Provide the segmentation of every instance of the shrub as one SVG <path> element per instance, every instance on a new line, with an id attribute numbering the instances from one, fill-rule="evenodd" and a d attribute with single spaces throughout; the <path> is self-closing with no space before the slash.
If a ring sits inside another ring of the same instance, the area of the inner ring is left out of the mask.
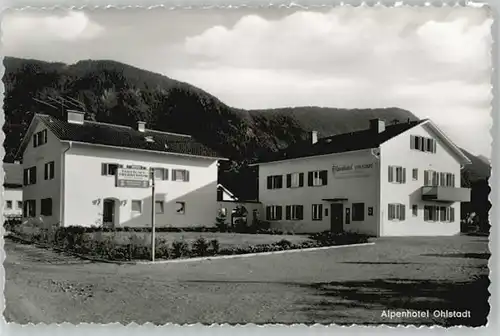
<path id="1" fill-rule="evenodd" d="M 369 236 L 367 235 L 355 233 L 347 232 L 337 233 L 333 233 L 329 231 L 324 231 L 326 232 L 317 233 L 310 236 L 310 238 L 316 241 L 319 245 L 324 246 L 341 245 L 345 244 L 364 243 L 368 241 Z"/>
<path id="2" fill-rule="evenodd" d="M 214 239 L 210 241 L 210 251 L 212 255 L 215 255 L 219 253 L 220 247 L 219 241 L 216 239 Z"/>
<path id="3" fill-rule="evenodd" d="M 292 245 L 293 244 L 289 241 L 285 239 L 283 239 L 273 244 L 276 246 L 278 246 L 284 249 L 290 249 L 290 248 Z"/>
<path id="4" fill-rule="evenodd" d="M 201 237 L 194 241 L 193 243 L 192 250 L 195 256 L 207 256 L 208 254 L 208 252 L 209 244 L 205 238 Z"/>
<path id="5" fill-rule="evenodd" d="M 190 254 L 189 246 L 185 241 L 181 240 L 182 241 L 174 241 L 172 245 L 171 255 L 174 258 L 188 257 Z"/>

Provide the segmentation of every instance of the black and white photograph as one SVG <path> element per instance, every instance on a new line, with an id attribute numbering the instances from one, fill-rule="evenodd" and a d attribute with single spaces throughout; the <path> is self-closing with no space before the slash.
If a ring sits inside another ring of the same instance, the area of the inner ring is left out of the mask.
<path id="1" fill-rule="evenodd" d="M 374 6 L 198 8 L 60 8 L 5 10 L 1 22 L 4 96 L 3 107 L 3 190 L 2 195 L 5 319 L 8 324 L 110 324 L 242 324 L 485 327 L 490 319 L 490 199 L 492 104 L 492 11 L 486 6 Z"/>

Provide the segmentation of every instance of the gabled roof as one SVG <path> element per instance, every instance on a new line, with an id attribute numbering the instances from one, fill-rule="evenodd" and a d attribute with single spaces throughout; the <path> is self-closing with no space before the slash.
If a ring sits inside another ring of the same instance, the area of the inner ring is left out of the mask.
<path id="1" fill-rule="evenodd" d="M 446 135 L 435 123 L 428 119 L 424 119 L 422 124 L 427 127 L 429 127 L 442 142 L 456 155 L 461 164 L 471 164 L 471 161 L 467 155 L 456 145 Z"/>
<path id="2" fill-rule="evenodd" d="M 4 178 L 4 187 L 9 188 L 21 188 L 23 183 L 23 172 L 22 165 L 14 163 L 3 163 L 3 168 L 5 173 Z"/>
<path id="3" fill-rule="evenodd" d="M 62 141 L 69 141 L 94 145 L 99 145 L 138 150 L 151 151 L 211 158 L 223 159 L 220 155 L 213 150 L 194 140 L 191 136 L 146 129 L 143 133 L 131 127 L 119 125 L 96 122 L 86 120 L 83 124 L 71 123 L 46 115 L 38 114 L 33 118 L 38 118 L 58 138 Z"/>
<path id="4" fill-rule="evenodd" d="M 378 133 L 370 129 L 347 133 L 340 134 L 319 139 L 315 144 L 309 142 L 305 143 L 298 143 L 290 146 L 283 150 L 271 154 L 254 164 L 258 164 L 293 159 L 324 155 L 347 152 L 366 149 L 377 148 L 383 143 L 416 126 L 425 122 L 427 120 L 421 120 L 417 121 L 413 121 L 391 125 L 387 125 L 384 132 Z"/>

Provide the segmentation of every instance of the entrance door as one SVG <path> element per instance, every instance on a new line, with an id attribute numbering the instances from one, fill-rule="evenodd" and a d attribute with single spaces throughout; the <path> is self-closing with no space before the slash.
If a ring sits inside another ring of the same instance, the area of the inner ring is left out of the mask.
<path id="1" fill-rule="evenodd" d="M 331 212 L 330 210 L 331 216 L 331 231 L 334 233 L 339 233 L 343 232 L 343 204 L 337 203 L 332 203 L 331 206 Z"/>
<path id="2" fill-rule="evenodd" d="M 105 199 L 103 203 L 103 226 L 108 227 L 114 227 L 114 222 L 115 212 L 114 214 L 115 208 L 115 204 L 114 200 L 110 199 Z"/>

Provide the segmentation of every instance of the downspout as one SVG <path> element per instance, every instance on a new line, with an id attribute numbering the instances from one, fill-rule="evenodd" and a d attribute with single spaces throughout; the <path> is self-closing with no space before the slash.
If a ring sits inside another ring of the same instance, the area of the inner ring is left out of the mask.
<path id="1" fill-rule="evenodd" d="M 374 215 L 373 213 L 374 217 L 376 212 L 377 214 L 376 219 L 376 236 L 380 238 L 381 232 L 381 218 L 382 214 L 381 195 L 381 178 L 382 180 L 381 171 L 381 161 L 380 152 L 381 152 L 380 148 L 375 148 L 371 149 L 371 155 L 376 159 L 378 163 L 377 180 L 377 186 L 376 190 L 377 194 L 377 212 L 374 208 Z"/>
<path id="2" fill-rule="evenodd" d="M 61 179 L 60 187 L 61 187 L 60 193 L 60 197 L 59 201 L 60 205 L 60 222 L 61 226 L 64 226 L 64 217 L 65 213 L 64 209 L 65 193 L 65 154 L 71 149 L 73 145 L 73 144 L 72 140 L 68 142 L 68 147 L 62 152 L 61 161 L 60 177 Z"/>

